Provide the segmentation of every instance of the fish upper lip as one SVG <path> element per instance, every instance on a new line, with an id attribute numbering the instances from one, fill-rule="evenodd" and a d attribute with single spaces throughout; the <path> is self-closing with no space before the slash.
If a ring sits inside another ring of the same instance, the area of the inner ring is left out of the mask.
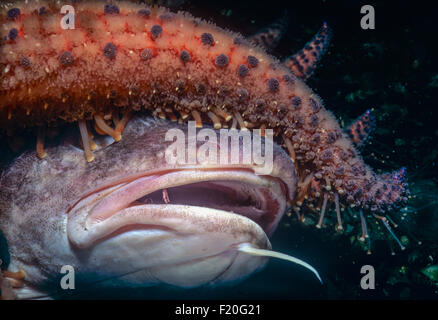
<path id="1" fill-rule="evenodd" d="M 118 181 L 113 184 L 102 187 L 85 195 L 82 199 L 101 193 L 102 195 L 96 199 L 88 214 L 86 225 L 90 228 L 116 214 L 124 209 L 137 205 L 147 208 L 148 204 L 144 199 L 148 196 L 157 197 L 156 193 L 164 189 L 169 190 L 170 198 L 170 203 L 158 204 L 162 206 L 183 205 L 211 208 L 245 216 L 255 222 L 269 235 L 274 230 L 286 208 L 286 203 L 290 195 L 287 182 L 279 177 L 271 176 L 258 176 L 251 168 L 229 167 L 227 168 L 182 168 L 171 170 L 150 172 L 133 178 L 128 178 L 124 181 Z M 202 196 L 209 196 L 213 202 L 207 203 L 212 205 L 202 205 Z M 213 203 L 219 199 L 231 202 L 228 206 Z M 242 205 L 241 197 L 248 196 L 247 206 Z M 186 198 L 194 195 L 191 200 L 195 200 L 194 206 Z M 198 197 L 199 192 L 204 193 Z M 186 197 L 184 191 L 188 192 Z M 77 204 L 79 200 L 69 211 Z"/>

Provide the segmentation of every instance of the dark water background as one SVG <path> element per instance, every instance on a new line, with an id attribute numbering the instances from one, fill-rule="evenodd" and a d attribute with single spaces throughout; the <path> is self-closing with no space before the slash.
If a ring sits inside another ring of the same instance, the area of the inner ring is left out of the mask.
<path id="1" fill-rule="evenodd" d="M 363 249 L 351 245 L 351 235 L 336 234 L 333 226 L 320 230 L 297 223 L 294 215 L 285 218 L 272 239 L 273 249 L 304 259 L 319 271 L 325 281 L 322 287 L 311 273 L 300 267 L 283 261 L 271 260 L 266 268 L 241 283 L 229 287 L 207 288 L 184 290 L 167 287 L 126 290 L 122 298 L 175 299 L 292 299 L 438 299 L 438 278 L 428 277 L 420 271 L 425 267 L 438 264 L 438 212 L 436 207 L 438 203 L 437 172 L 438 112 L 437 108 L 438 72 L 435 62 L 438 52 L 435 44 L 438 33 L 435 9 L 427 1 L 330 1 L 314 0 L 281 2 L 272 0 L 263 2 L 243 0 L 203 1 L 192 0 L 179 7 L 197 16 L 213 21 L 219 26 L 248 35 L 272 22 L 288 9 L 291 21 L 288 31 L 278 48 L 271 53 L 278 58 L 283 58 L 301 49 L 326 20 L 335 32 L 332 43 L 319 68 L 308 82 L 309 86 L 322 97 L 327 108 L 333 112 L 345 126 L 369 108 L 373 108 L 378 127 L 362 153 L 366 162 L 378 171 L 391 171 L 406 165 L 413 198 L 409 202 L 410 210 L 415 211 L 402 230 L 397 231 L 399 235 L 413 234 L 424 243 L 418 247 L 410 236 L 406 251 L 395 247 L 396 255 L 392 256 L 385 240 L 373 243 L 373 255 L 367 255 Z M 362 30 L 360 26 L 360 7 L 366 4 L 374 5 L 376 15 L 376 30 Z M 364 265 L 373 265 L 376 271 L 376 290 L 362 290 L 360 286 L 360 268 Z M 120 298 L 120 290 L 95 291 L 90 287 L 82 297 Z M 80 297 L 76 293 L 69 298 Z"/>

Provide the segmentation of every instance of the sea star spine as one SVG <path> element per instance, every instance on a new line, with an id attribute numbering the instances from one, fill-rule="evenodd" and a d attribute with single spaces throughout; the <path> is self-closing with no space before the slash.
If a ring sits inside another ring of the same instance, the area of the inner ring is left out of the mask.
<path id="1" fill-rule="evenodd" d="M 325 21 L 323 25 L 315 35 L 304 47 L 304 48 L 297 53 L 285 59 L 284 63 L 295 75 L 301 79 L 305 80 L 309 78 L 312 74 L 325 52 L 326 52 L 331 40 L 333 32 Z"/>
<path id="2" fill-rule="evenodd" d="M 268 50 L 271 50 L 278 46 L 279 43 L 286 31 L 289 25 L 290 18 L 286 9 L 283 13 L 283 15 L 271 24 L 261 29 L 249 38 L 250 42 L 256 45 L 262 46 Z"/>
<path id="3" fill-rule="evenodd" d="M 367 110 L 366 112 L 359 117 L 352 123 L 350 125 L 346 130 L 347 135 L 348 135 L 354 144 L 358 147 L 363 146 L 370 136 L 375 127 L 375 119 L 373 115 L 371 110 Z"/>

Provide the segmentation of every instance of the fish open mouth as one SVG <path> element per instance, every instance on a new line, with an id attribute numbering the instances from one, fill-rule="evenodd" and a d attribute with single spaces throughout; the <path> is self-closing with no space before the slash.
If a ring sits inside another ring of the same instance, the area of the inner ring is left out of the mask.
<path id="1" fill-rule="evenodd" d="M 248 217 L 262 227 L 265 232 L 269 233 L 284 207 L 285 194 L 281 195 L 275 194 L 265 187 L 246 182 L 226 180 L 211 180 L 213 181 L 197 182 L 158 190 L 148 194 L 132 203 L 130 205 L 146 205 L 150 204 L 175 205 L 184 205 L 211 208 L 237 214 Z"/>
<path id="2" fill-rule="evenodd" d="M 87 225 L 91 227 L 102 222 L 127 209 L 138 207 L 143 209 L 148 214 L 157 209 L 166 210 L 179 210 L 182 206 L 187 210 L 194 208 L 212 209 L 246 217 L 260 226 L 267 235 L 272 234 L 287 206 L 287 202 L 291 192 L 288 186 L 288 182 L 277 177 L 256 175 L 252 170 L 241 168 L 228 168 L 226 169 L 182 169 L 159 172 L 153 172 L 123 181 L 118 181 L 112 185 L 105 186 L 84 196 L 74 207 L 85 201 L 89 210 Z"/>

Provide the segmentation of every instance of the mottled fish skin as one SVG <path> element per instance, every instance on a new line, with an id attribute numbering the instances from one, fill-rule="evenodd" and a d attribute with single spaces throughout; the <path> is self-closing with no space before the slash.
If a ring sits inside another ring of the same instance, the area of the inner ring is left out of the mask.
<path id="1" fill-rule="evenodd" d="M 0 180 L 0 228 L 7 239 L 11 261 L 8 267 L 11 271 L 25 270 L 26 276 L 26 287 L 38 288 L 50 279 L 55 279 L 55 285 L 59 283 L 60 266 L 73 265 L 79 279 L 87 279 L 86 274 L 93 274 L 92 281 L 98 281 L 101 277 L 127 273 L 126 269 L 119 271 L 105 269 L 130 256 L 126 246 L 117 247 L 117 241 L 124 238 L 115 237 L 108 240 L 88 243 L 86 248 L 77 247 L 72 241 L 76 235 L 68 234 L 71 230 L 70 218 L 85 207 L 77 206 L 78 200 L 90 191 L 123 179 L 151 170 L 167 170 L 184 167 L 183 165 L 169 165 L 164 158 L 164 152 L 170 142 L 164 142 L 164 135 L 169 129 L 176 128 L 186 130 L 187 126 L 142 117 L 131 120 L 124 133 L 127 139 L 101 147 L 94 162 L 88 163 L 84 160 L 82 149 L 69 145 L 62 145 L 47 149 L 47 157 L 42 160 L 36 158 L 32 152 L 26 152 L 13 161 L 11 165 L 2 172 Z M 274 145 L 274 167 L 272 175 L 280 178 L 286 182 L 287 198 L 293 198 L 297 182 L 295 169 L 289 157 L 280 147 Z M 219 234 L 228 228 L 234 232 L 242 230 L 252 236 L 259 247 L 270 248 L 269 241 L 262 229 L 252 222 L 236 219 L 237 225 L 223 225 Z M 131 281 L 137 285 L 159 282 L 162 276 L 164 283 L 174 271 L 163 274 L 163 268 L 142 271 L 143 278 L 139 279 L 138 273 L 132 278 L 124 278 L 120 283 L 115 280 L 114 285 L 125 285 Z M 243 259 L 237 254 L 234 264 L 245 264 L 241 277 L 263 266 L 267 262 L 265 257 L 252 257 L 253 260 Z M 220 222 L 213 215 L 208 225 L 213 238 L 216 231 L 215 226 Z M 226 244 L 226 239 L 216 240 L 216 245 Z M 112 253 L 110 258 L 102 257 L 107 250 Z M 164 259 L 168 249 L 159 255 Z M 141 252 L 145 252 L 150 245 L 146 245 Z M 93 260 L 102 259 L 101 265 Z M 184 287 L 187 283 L 175 283 Z M 173 283 L 173 277 L 166 282 Z M 221 261 L 217 261 L 214 265 L 220 265 Z M 245 164 L 243 168 L 251 168 Z M 111 251 L 105 246 L 111 246 Z M 199 273 L 194 272 L 194 278 Z M 225 275 L 223 281 L 228 281 Z"/>

